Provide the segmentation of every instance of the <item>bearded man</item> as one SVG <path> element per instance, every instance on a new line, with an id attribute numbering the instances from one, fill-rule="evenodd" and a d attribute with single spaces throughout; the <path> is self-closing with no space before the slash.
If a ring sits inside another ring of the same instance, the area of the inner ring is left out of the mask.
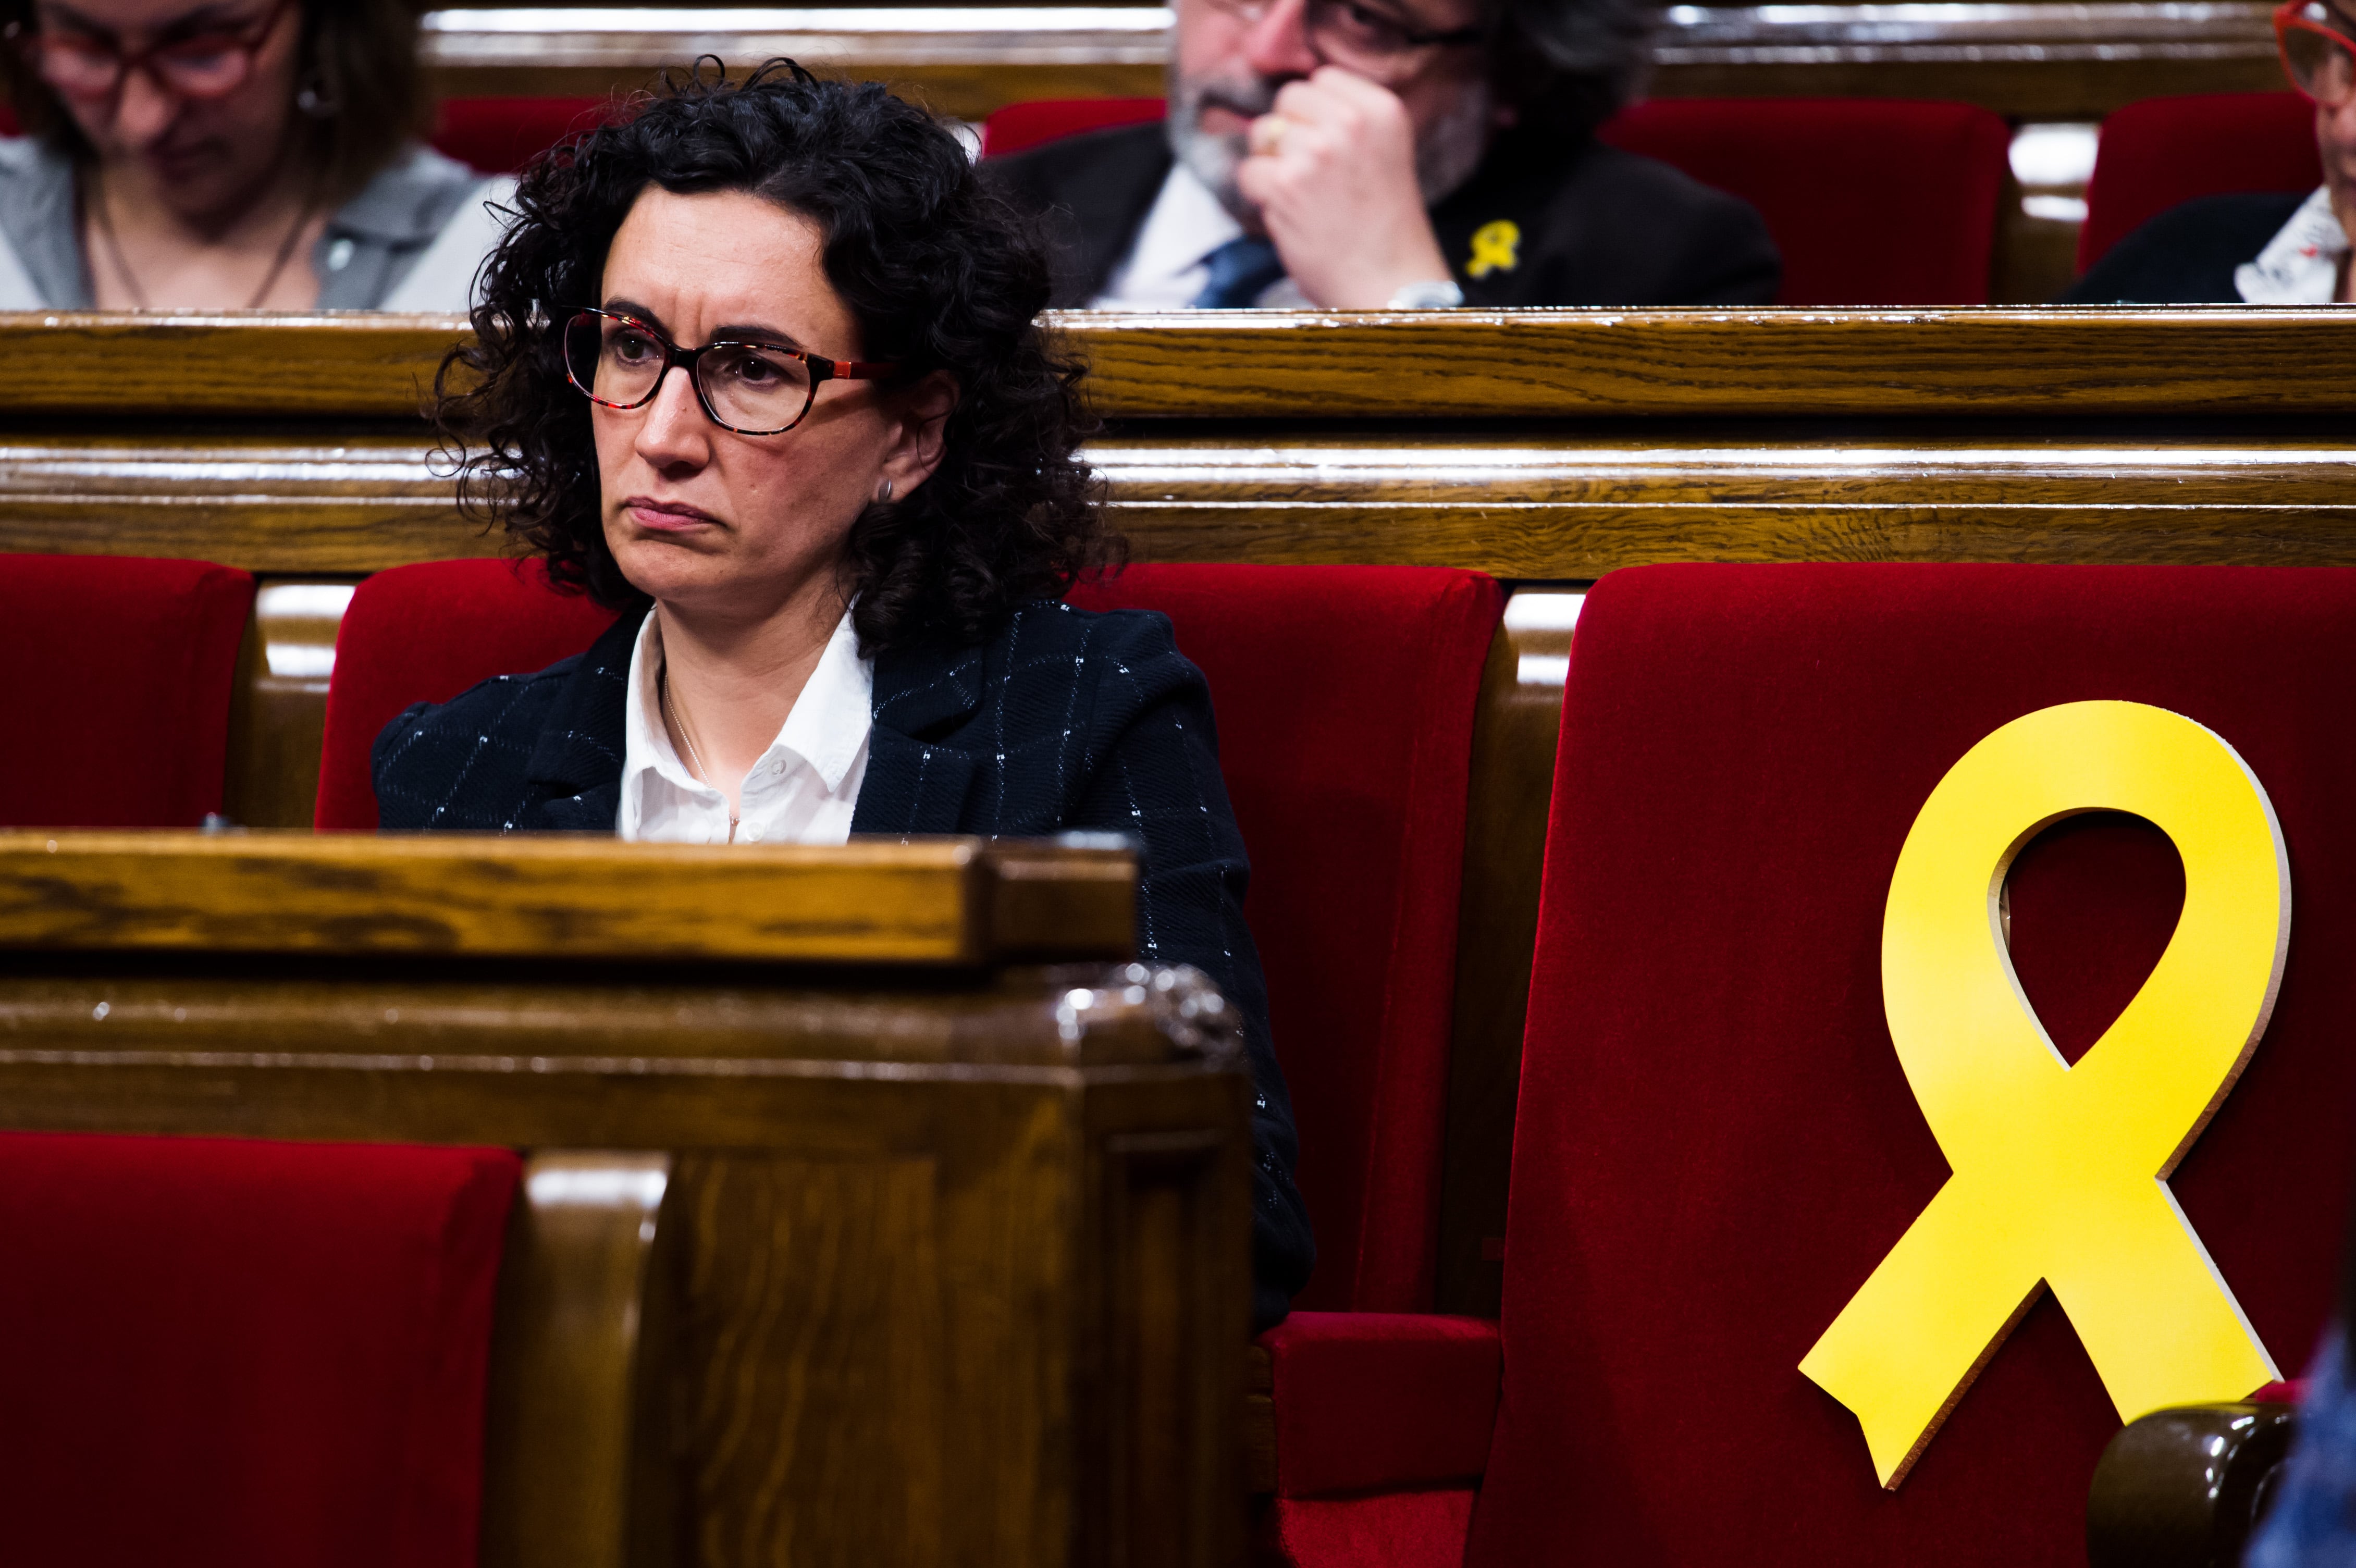
<path id="1" fill-rule="evenodd" d="M 1316 306 L 1354 309 L 1563 306 L 1724 306 L 1770 303 L 1780 282 L 1780 258 L 1756 212 L 1738 199 L 1698 184 L 1665 165 L 1605 145 L 1592 134 L 1634 91 L 1646 57 L 1652 15 L 1639 0 L 1178 0 L 1166 122 L 1066 138 L 985 166 L 1001 191 L 1046 220 L 1056 248 L 1055 305 L 1113 309 Z"/>

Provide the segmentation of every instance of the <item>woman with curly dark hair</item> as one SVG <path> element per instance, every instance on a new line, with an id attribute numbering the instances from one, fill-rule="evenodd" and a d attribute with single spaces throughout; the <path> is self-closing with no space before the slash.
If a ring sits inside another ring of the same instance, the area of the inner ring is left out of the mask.
<path id="1" fill-rule="evenodd" d="M 1256 1085 L 1256 1316 L 1273 1323 L 1308 1274 L 1313 1249 L 1291 1174 L 1296 1144 L 1284 1085 L 1268 1038 L 1265 983 L 1240 908 L 1248 868 L 1218 769 L 1210 696 L 1161 615 L 1082 612 L 1059 602 L 1071 582 L 1113 560 L 1081 461 L 1077 368 L 1055 354 L 1033 321 L 1049 286 L 1043 253 L 942 126 L 878 87 L 824 82 L 783 61 L 736 85 L 691 81 L 558 150 L 522 177 L 515 222 L 487 267 L 472 343 L 444 365 L 443 425 L 464 452 L 464 495 L 547 562 L 552 577 L 625 613 L 584 655 L 402 714 L 375 743 L 374 779 L 385 828 L 614 832 L 627 839 L 839 843 L 850 834 L 1127 832 L 1141 844 L 1141 924 L 1152 957 L 1204 969 L 1241 1014 Z"/>

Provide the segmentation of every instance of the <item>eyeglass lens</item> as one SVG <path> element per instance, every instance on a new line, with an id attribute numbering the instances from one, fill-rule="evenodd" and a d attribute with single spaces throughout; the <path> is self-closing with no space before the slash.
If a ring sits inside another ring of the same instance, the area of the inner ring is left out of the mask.
<path id="1" fill-rule="evenodd" d="M 704 350 L 695 361 L 696 384 L 712 413 L 724 425 L 749 433 L 785 430 L 798 421 L 811 402 L 812 380 L 808 367 L 798 355 L 757 345 L 722 342 Z M 665 343 L 651 332 L 626 320 L 585 314 L 568 325 L 565 342 L 568 372 L 575 383 L 595 401 L 620 408 L 636 407 L 650 399 L 669 360 Z"/>
<path id="2" fill-rule="evenodd" d="M 213 26 L 140 49 L 123 49 L 119 41 L 98 33 L 41 33 L 33 42 L 40 60 L 40 76 L 67 97 L 102 100 L 123 84 L 123 76 L 136 66 L 150 70 L 159 86 L 190 99 L 220 99 L 242 86 L 254 67 L 254 56 L 284 7 L 274 7 L 267 15 L 237 26 Z"/>
<path id="3" fill-rule="evenodd" d="M 1426 46 L 1418 42 L 1412 26 L 1390 14 L 1347 0 L 1307 0 L 1302 26 L 1315 52 L 1322 59 L 1379 81 L 1412 68 Z M 1266 15 L 1269 0 L 1209 0 L 1215 6 L 1255 25 Z"/>
<path id="4" fill-rule="evenodd" d="M 2356 44 L 2308 27 L 2289 27 L 2282 31 L 2283 55 L 2293 80 L 2306 94 L 2325 106 L 2336 107 L 2356 97 Z M 2309 6 L 2309 13 L 2320 12 L 2321 6 Z"/>

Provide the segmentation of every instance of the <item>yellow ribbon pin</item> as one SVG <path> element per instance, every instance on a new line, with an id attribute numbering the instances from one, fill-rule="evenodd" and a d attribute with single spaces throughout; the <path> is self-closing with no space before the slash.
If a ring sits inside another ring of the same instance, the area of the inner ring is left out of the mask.
<path id="1" fill-rule="evenodd" d="M 1473 232 L 1471 238 L 1471 260 L 1466 269 L 1467 275 L 1476 279 L 1484 277 L 1494 271 L 1513 272 L 1518 265 L 1517 250 L 1521 236 L 1517 224 L 1508 220 L 1495 220 L 1483 225 Z"/>
<path id="2" fill-rule="evenodd" d="M 2124 1421 L 2169 1404 L 2240 1398 L 2279 1374 L 2165 1182 L 2234 1083 L 2266 1024 L 2280 980 L 2291 915 L 2287 861 L 2279 825 L 2262 786 L 2229 744 L 2192 720 L 2145 704 L 2104 700 L 2045 708 L 2006 725 L 1973 746 L 1931 792 L 1901 848 L 1886 905 L 1881 961 L 1886 1014 L 1901 1068 L 1954 1173 L 1801 1362 L 1800 1369 L 1858 1415 L 1882 1485 L 1894 1488 L 2044 1283 L 2063 1307 Z M 2020 989 L 2007 950 L 1998 906 L 2007 869 L 2023 845 L 2057 819 L 2097 809 L 2136 812 L 2172 838 L 2185 868 L 2183 913 L 2159 962 L 2119 1017 L 2073 1068 L 2060 1058 Z"/>

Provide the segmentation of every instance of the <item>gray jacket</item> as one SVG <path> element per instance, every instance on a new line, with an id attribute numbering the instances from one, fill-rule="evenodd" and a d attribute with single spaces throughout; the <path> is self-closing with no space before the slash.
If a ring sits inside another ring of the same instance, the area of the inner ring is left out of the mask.
<path id="1" fill-rule="evenodd" d="M 513 179 L 487 177 L 423 145 L 412 145 L 331 217 L 310 258 L 320 285 L 318 307 L 463 313 L 468 306 L 472 283 L 482 259 L 505 231 L 504 207 L 514 192 Z M 90 309 L 93 286 L 79 240 L 74 171 L 69 156 L 42 139 L 0 139 L 0 310 Z"/>

